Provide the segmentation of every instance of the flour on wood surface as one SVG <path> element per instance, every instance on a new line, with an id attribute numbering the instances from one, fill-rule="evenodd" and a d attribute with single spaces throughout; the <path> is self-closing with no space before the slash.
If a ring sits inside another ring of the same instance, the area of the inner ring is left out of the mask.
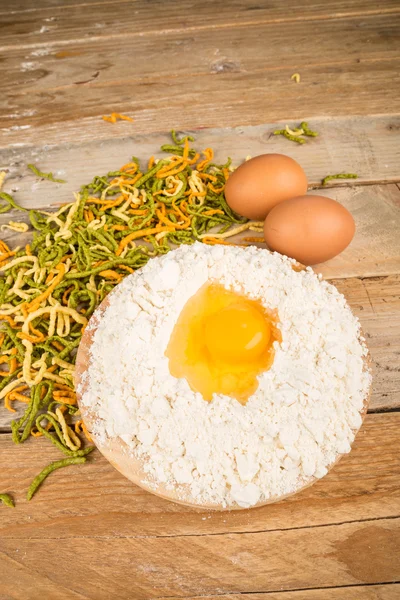
<path id="1" fill-rule="evenodd" d="M 197 243 L 193 246 L 184 246 L 151 261 L 139 271 L 127 277 L 112 293 L 109 305 L 99 322 L 94 317 L 88 327 L 96 328 L 90 353 L 90 364 L 84 378 L 82 404 L 97 416 L 93 434 L 100 446 L 116 436 L 125 443 L 128 451 L 143 464 L 147 486 L 174 489 L 183 501 L 246 507 L 293 492 L 325 474 L 338 455 L 349 451 L 356 432 L 361 424 L 361 412 L 370 386 L 371 377 L 365 366 L 366 348 L 360 334 L 359 322 L 352 314 L 342 294 L 310 270 L 298 272 L 293 271 L 291 259 L 256 248 L 213 246 Z M 213 281 L 260 301 L 267 310 L 278 309 L 282 343 L 275 342 L 275 358 L 272 367 L 258 377 L 259 387 L 244 406 L 233 398 L 215 394 L 210 404 L 191 390 L 186 380 L 171 377 L 165 351 L 175 324 L 185 304 L 208 281 Z"/>

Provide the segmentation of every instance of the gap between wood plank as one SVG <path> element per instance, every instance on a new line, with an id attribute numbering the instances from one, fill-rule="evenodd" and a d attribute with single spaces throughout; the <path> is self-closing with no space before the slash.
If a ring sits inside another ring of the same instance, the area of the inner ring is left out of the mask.
<path id="1" fill-rule="evenodd" d="M 368 409 L 367 414 L 382 414 L 395 413 L 400 412 L 400 408 L 398 407 L 392 407 L 394 408 L 389 407 L 387 408 L 375 408 L 377 409 L 371 408 L 373 409 Z"/>
<path id="2" fill-rule="evenodd" d="M 328 184 L 324 186 L 320 184 L 310 185 L 307 191 L 307 193 L 311 190 L 330 190 L 338 188 L 354 188 L 372 185 L 381 185 L 394 184 L 400 189 L 399 182 L 400 184 L 400 171 L 399 174 L 396 178 L 392 179 L 387 179 L 385 180 L 381 179 L 365 181 L 354 181 L 352 184 L 350 181 L 342 183 L 339 182 L 331 184 Z M 362 279 L 362 277 L 359 278 Z"/>
<path id="3" fill-rule="evenodd" d="M 206 598 L 206 599 L 230 597 L 235 596 L 240 596 L 244 599 L 248 596 L 274 594 L 289 594 L 297 592 L 323 590 L 323 591 L 330 590 L 338 590 L 348 588 L 356 588 L 399 585 L 400 581 L 385 582 L 367 583 L 357 584 L 350 584 L 339 586 L 315 587 L 300 588 L 283 590 L 260 591 L 238 592 L 237 591 L 220 593 L 214 593 L 201 595 L 179 596 L 168 596 L 158 597 L 157 600 L 190 600 Z"/>
<path id="4" fill-rule="evenodd" d="M 48 6 L 42 7 L 40 6 L 31 8 L 0 11 L 0 15 L 26 14 L 30 13 L 46 11 L 62 10 L 66 11 L 78 8 L 90 8 L 98 6 L 109 6 L 121 4 L 131 4 L 133 0 L 104 0 L 106 1 L 83 2 L 72 4 L 63 4 L 56 6 Z M 345 13 L 339 11 L 330 15 L 320 15 L 328 19 L 338 16 L 344 16 L 348 14 L 351 16 L 362 16 L 372 14 L 389 14 L 392 12 L 396 12 L 400 9 L 385 8 L 381 9 L 366 9 L 364 12 L 356 11 Z M 309 21 L 309 17 L 306 15 L 296 18 L 299 20 Z"/>
<path id="5" fill-rule="evenodd" d="M 17 50 L 25 50 L 44 46 L 51 47 L 57 47 L 66 46 L 74 44 L 86 44 L 97 43 L 105 40 L 120 39 L 124 39 L 138 37 L 164 37 L 173 34 L 179 34 L 196 33 L 202 31 L 211 31 L 215 32 L 226 29 L 236 29 L 254 27 L 265 25 L 275 25 L 293 23 L 344 20 L 362 17 L 367 19 L 378 16 L 384 16 L 400 14 L 400 9 L 395 8 L 384 11 L 379 10 L 371 11 L 367 14 L 359 12 L 360 13 L 338 14 L 333 16 L 327 15 L 301 17 L 265 19 L 252 20 L 248 21 L 244 20 L 236 23 L 227 23 L 200 25 L 163 29 L 156 29 L 148 31 L 132 32 L 128 32 L 116 34 L 93 36 L 86 38 L 76 38 L 65 40 L 54 40 L 50 42 L 37 42 L 26 44 L 13 44 L 4 46 L 0 46 L 0 51 Z"/>
<path id="6" fill-rule="evenodd" d="M 172 534 L 158 535 L 117 535 L 114 531 L 112 536 L 106 535 L 99 536 L 93 535 L 46 537 L 29 535 L 29 540 L 52 540 L 56 541 L 65 540 L 105 540 L 111 537 L 113 540 L 120 539 L 126 540 L 149 539 L 162 539 L 203 538 L 229 536 L 253 535 L 274 533 L 323 528 L 334 527 L 357 523 L 366 523 L 382 521 L 395 520 L 400 519 L 400 509 L 399 515 L 385 516 L 373 518 L 359 519 L 350 520 L 332 523 L 326 523 L 314 525 L 309 525 L 294 527 L 270 529 L 230 531 L 223 532 L 209 533 Z M 22 539 L 20 538 L 10 538 L 13 539 Z"/>

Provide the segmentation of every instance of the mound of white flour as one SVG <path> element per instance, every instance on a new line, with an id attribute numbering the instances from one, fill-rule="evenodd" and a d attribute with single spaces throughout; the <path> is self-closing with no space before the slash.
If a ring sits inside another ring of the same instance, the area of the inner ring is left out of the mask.
<path id="1" fill-rule="evenodd" d="M 372 380 L 365 366 L 366 348 L 359 336 L 359 323 L 336 288 L 320 279 L 310 270 L 294 272 L 291 259 L 252 247 L 209 246 L 197 243 L 193 246 L 184 246 L 161 257 L 153 259 L 139 271 L 125 278 L 109 297 L 110 303 L 99 323 L 95 316 L 87 327 L 95 329 L 89 367 L 80 390 L 83 405 L 97 416 L 93 436 L 100 445 L 118 436 L 126 443 L 128 451 L 143 462 L 147 486 L 162 486 L 177 490 L 180 499 L 198 503 L 216 503 L 226 506 L 251 506 L 261 501 L 293 492 L 325 474 L 338 455 L 347 452 L 361 423 L 360 414 Z M 259 387 L 244 406 L 230 397 L 215 394 L 211 403 L 204 401 L 201 395 L 192 391 L 186 381 L 170 375 L 165 351 L 174 326 L 184 305 L 210 279 L 260 301 L 268 309 L 278 309 L 283 342 L 276 345 L 275 359 L 271 369 L 258 377 Z"/>

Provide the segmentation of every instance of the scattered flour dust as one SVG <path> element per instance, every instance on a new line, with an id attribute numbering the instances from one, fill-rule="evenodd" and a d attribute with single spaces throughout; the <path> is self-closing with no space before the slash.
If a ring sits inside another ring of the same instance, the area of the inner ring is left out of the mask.
<path id="1" fill-rule="evenodd" d="M 21 65 L 21 71 L 23 72 L 36 70 L 38 66 L 38 63 L 29 61 L 30 62 L 22 62 Z"/>
<path id="2" fill-rule="evenodd" d="M 366 365 L 367 350 L 360 334 L 359 323 L 336 288 L 320 279 L 311 269 L 301 272 L 294 272 L 292 259 L 253 247 L 246 248 L 196 245 L 182 246 L 164 256 L 153 259 L 139 271 L 127 277 L 110 295 L 110 304 L 100 321 L 94 317 L 88 327 L 97 329 L 93 338 L 90 364 L 78 389 L 82 396 L 82 405 L 97 416 L 93 434 L 100 446 L 119 436 L 129 453 L 142 462 L 146 476 L 142 483 L 156 491 L 159 484 L 177 493 L 179 499 L 193 503 L 246 507 L 296 491 L 314 479 L 323 477 L 339 454 L 347 453 L 362 421 L 360 413 L 369 390 L 371 377 Z M 230 397 L 215 394 L 211 404 L 191 390 L 185 380 L 172 377 L 164 354 L 173 328 L 184 305 L 209 279 L 260 301 L 267 309 L 278 309 L 283 342 L 276 344 L 275 359 L 271 369 L 258 377 L 259 387 L 244 406 Z"/>

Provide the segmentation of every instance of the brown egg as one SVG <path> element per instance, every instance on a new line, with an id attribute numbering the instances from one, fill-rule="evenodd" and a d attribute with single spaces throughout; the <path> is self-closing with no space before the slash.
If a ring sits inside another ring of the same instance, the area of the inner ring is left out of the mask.
<path id="1" fill-rule="evenodd" d="M 238 214 L 250 219 L 263 220 L 272 208 L 283 201 L 307 193 L 307 178 L 301 166 L 294 160 L 288 156 L 277 154 L 264 154 L 255 157 L 240 165 L 229 178 L 225 187 L 225 194 L 228 205 Z"/>
<path id="2" fill-rule="evenodd" d="M 288 200 L 272 209 L 265 220 L 264 229 L 265 241 L 270 249 L 293 258 L 305 265 L 311 265 L 327 261 L 340 253 L 350 244 L 355 232 L 355 222 L 349 211 L 336 201 L 326 197 L 306 195 Z"/>

